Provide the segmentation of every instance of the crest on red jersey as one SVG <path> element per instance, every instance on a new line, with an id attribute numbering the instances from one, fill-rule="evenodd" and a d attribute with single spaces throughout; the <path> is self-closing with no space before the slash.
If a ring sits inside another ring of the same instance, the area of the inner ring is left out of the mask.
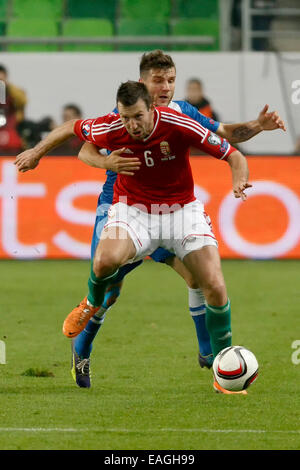
<path id="1" fill-rule="evenodd" d="M 160 141 L 160 145 L 161 153 L 164 155 L 170 155 L 171 153 L 170 147 L 168 142 L 166 141 L 162 141 L 161 143 Z"/>
<path id="2" fill-rule="evenodd" d="M 208 142 L 212 145 L 220 145 L 222 141 L 220 137 L 217 135 L 211 132 L 207 140 L 208 140 Z"/>

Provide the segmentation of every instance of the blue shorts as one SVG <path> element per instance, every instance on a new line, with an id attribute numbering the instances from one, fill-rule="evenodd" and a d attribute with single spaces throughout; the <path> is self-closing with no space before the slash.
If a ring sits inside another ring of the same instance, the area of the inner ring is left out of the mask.
<path id="1" fill-rule="evenodd" d="M 109 204 L 99 204 L 97 208 L 96 218 L 94 228 L 91 246 L 91 259 L 93 259 L 98 245 L 103 228 L 107 221 L 108 215 L 108 210 L 110 206 Z M 174 257 L 175 255 L 169 251 L 163 248 L 159 248 L 153 252 L 150 256 L 155 262 L 165 263 L 165 260 L 170 257 Z M 125 266 L 135 266 L 127 272 L 130 271 L 143 262 L 139 261 Z"/>

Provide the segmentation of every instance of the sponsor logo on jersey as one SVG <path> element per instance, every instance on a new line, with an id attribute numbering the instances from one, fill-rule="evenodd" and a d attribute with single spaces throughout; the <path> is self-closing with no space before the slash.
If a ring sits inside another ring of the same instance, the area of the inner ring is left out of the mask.
<path id="1" fill-rule="evenodd" d="M 160 142 L 160 149 L 162 154 L 167 156 L 171 154 L 169 143 L 167 141 L 164 141 Z"/>
<path id="2" fill-rule="evenodd" d="M 124 153 L 131 154 L 135 153 L 134 152 L 127 148 L 124 150 Z"/>
<path id="3" fill-rule="evenodd" d="M 207 140 L 208 140 L 208 142 L 212 145 L 220 145 L 222 141 L 220 137 L 217 135 L 213 133 L 210 133 L 210 134 Z"/>

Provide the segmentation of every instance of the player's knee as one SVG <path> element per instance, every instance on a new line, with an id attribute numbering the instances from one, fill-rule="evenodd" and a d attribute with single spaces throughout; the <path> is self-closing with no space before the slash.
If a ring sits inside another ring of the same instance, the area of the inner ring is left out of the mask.
<path id="1" fill-rule="evenodd" d="M 211 282 L 207 281 L 203 287 L 203 289 L 205 293 L 205 297 L 208 304 L 218 306 L 224 306 L 227 301 L 227 294 L 226 287 L 224 282 L 220 280 L 212 280 Z"/>
<path id="2" fill-rule="evenodd" d="M 196 289 L 200 287 L 200 283 L 199 282 L 177 257 L 172 256 L 165 259 L 165 264 L 166 264 L 174 269 L 185 281 L 188 287 L 192 289 Z"/>
<path id="3" fill-rule="evenodd" d="M 110 275 L 119 268 L 120 264 L 120 261 L 119 261 L 117 256 L 112 253 L 97 253 L 97 254 L 94 259 L 93 264 L 93 270 L 96 276 L 97 277 L 101 278 L 106 277 Z"/>
<path id="4" fill-rule="evenodd" d="M 192 277 L 187 278 L 189 279 L 185 279 L 186 282 L 188 287 L 192 289 L 196 289 L 200 288 L 200 286 L 198 282 Z"/>
<path id="5" fill-rule="evenodd" d="M 186 269 L 180 273 L 181 275 L 184 279 L 186 283 L 189 288 L 194 289 L 200 288 L 200 285 L 199 280 L 194 277 L 191 272 Z"/>

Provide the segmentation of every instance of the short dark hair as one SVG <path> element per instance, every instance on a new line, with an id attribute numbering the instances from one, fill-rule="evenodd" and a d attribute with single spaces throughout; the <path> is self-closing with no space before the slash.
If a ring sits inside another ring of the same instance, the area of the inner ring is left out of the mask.
<path id="1" fill-rule="evenodd" d="M 195 77 L 188 79 L 187 84 L 191 84 L 194 83 L 200 86 L 201 88 L 203 85 L 203 84 L 201 80 L 197 78 L 193 78 Z"/>
<path id="2" fill-rule="evenodd" d="M 122 83 L 118 89 L 116 99 L 117 105 L 119 102 L 123 105 L 127 107 L 132 106 L 139 100 L 137 99 L 142 99 L 145 103 L 148 110 L 152 103 L 152 98 L 149 93 L 145 85 L 141 82 L 131 81 L 126 82 Z"/>
<path id="3" fill-rule="evenodd" d="M 70 103 L 72 104 L 67 104 L 63 106 L 63 110 L 71 110 L 78 116 L 82 116 L 82 112 L 80 108 L 75 104 Z"/>
<path id="4" fill-rule="evenodd" d="M 144 75 L 152 69 L 161 69 L 165 70 L 173 67 L 176 69 L 175 65 L 171 56 L 165 53 L 161 50 L 158 49 L 153 51 L 143 54 L 140 61 L 140 76 Z"/>
<path id="5" fill-rule="evenodd" d="M 1 64 L 0 65 L 0 72 L 4 72 L 7 76 L 8 72 L 5 66 Z"/>

